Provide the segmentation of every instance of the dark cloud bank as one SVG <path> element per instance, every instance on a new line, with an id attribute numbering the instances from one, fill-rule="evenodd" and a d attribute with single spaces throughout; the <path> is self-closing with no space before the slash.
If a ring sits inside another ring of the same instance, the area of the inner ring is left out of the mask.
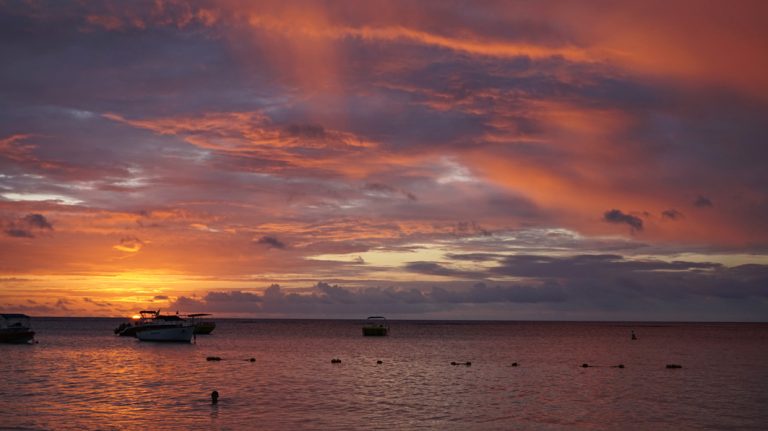
<path id="1" fill-rule="evenodd" d="M 3 231 L 7 236 L 17 238 L 35 238 L 37 234 L 49 231 L 53 231 L 53 225 L 41 214 L 33 213 L 12 221 L 6 222 Z"/>
<path id="2" fill-rule="evenodd" d="M 431 286 L 409 287 L 374 287 L 350 288 L 320 282 L 299 294 L 274 284 L 262 292 L 230 291 L 211 291 L 201 298 L 179 297 L 171 306 L 179 309 L 220 313 L 239 313 L 265 317 L 287 315 L 314 317 L 342 317 L 355 318 L 375 313 L 386 313 L 393 316 L 436 316 L 445 311 L 473 318 L 472 310 L 483 310 L 476 317 L 491 316 L 496 318 L 519 319 L 531 318 L 536 310 L 546 310 L 546 319 L 581 319 L 587 311 L 590 319 L 609 318 L 632 320 L 635 315 L 651 320 L 682 320 L 695 314 L 701 320 L 761 320 L 768 312 L 768 265 L 746 265 L 727 267 L 720 264 L 678 261 L 629 260 L 617 255 L 581 255 L 569 257 L 524 255 L 498 258 L 499 265 L 484 272 L 460 272 L 434 262 L 418 262 L 406 265 L 408 270 L 422 274 L 442 276 L 464 276 L 490 279 L 501 276 L 519 278 L 521 282 L 467 282 L 464 288 L 433 282 Z M 496 310 L 496 314 L 486 314 L 490 308 Z"/>
<path id="3" fill-rule="evenodd" d="M 613 210 L 606 211 L 603 216 L 603 220 L 609 223 L 626 224 L 631 228 L 633 232 L 639 231 L 643 231 L 643 220 L 639 217 L 624 213 L 620 210 L 616 209 L 611 209 Z"/>

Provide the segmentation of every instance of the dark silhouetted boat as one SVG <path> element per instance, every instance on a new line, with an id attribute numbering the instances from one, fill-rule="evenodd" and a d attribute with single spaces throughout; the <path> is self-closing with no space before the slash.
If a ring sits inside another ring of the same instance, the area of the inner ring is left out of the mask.
<path id="1" fill-rule="evenodd" d="M 0 343 L 12 343 L 16 344 L 31 343 L 33 340 L 35 332 L 31 330 L 30 317 L 24 314 L 0 314 Z"/>
<path id="2" fill-rule="evenodd" d="M 365 322 L 363 326 L 362 331 L 364 336 L 385 336 L 389 334 L 389 325 L 387 321 L 384 317 L 378 316 L 370 316 Z"/>
<path id="3" fill-rule="evenodd" d="M 210 316 L 210 313 L 196 313 L 192 314 L 189 314 L 186 316 L 190 322 L 194 325 L 194 334 L 201 335 L 207 335 L 211 333 L 216 327 L 216 323 L 214 321 L 203 318 L 206 316 Z"/>

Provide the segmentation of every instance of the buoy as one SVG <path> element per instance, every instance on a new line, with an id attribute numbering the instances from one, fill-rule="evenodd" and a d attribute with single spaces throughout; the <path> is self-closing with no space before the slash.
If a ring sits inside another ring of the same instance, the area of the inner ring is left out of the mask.
<path id="1" fill-rule="evenodd" d="M 221 357 L 215 356 L 209 356 L 205 359 L 208 361 L 221 361 Z"/>
<path id="2" fill-rule="evenodd" d="M 379 360 L 378 359 L 376 363 L 380 365 L 381 364 L 383 364 L 383 361 Z"/>
<path id="3" fill-rule="evenodd" d="M 518 363 L 516 362 L 514 362 L 510 365 L 513 367 L 517 367 L 518 365 Z"/>
<path id="4" fill-rule="evenodd" d="M 217 404 L 219 396 L 219 395 L 218 391 L 214 390 L 211 394 L 211 403 L 213 404 Z"/>
<path id="5" fill-rule="evenodd" d="M 677 369 L 682 368 L 682 365 L 676 364 L 667 364 L 666 367 L 668 369 Z"/>
<path id="6" fill-rule="evenodd" d="M 586 363 L 584 363 L 580 366 L 583 368 L 587 368 L 590 366 Z"/>

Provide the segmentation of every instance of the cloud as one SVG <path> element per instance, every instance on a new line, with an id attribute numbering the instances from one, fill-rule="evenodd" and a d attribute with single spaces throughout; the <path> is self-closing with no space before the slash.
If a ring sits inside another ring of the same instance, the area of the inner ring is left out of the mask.
<path id="1" fill-rule="evenodd" d="M 418 261 L 416 262 L 409 262 L 405 264 L 404 269 L 407 271 L 421 274 L 447 277 L 476 278 L 480 276 L 480 274 L 476 272 L 459 270 L 449 268 L 441 264 L 433 262 Z"/>
<path id="2" fill-rule="evenodd" d="M 34 238 L 35 236 L 30 231 L 22 229 L 14 228 L 8 228 L 3 231 L 5 232 L 7 236 L 18 238 Z"/>
<path id="3" fill-rule="evenodd" d="M 451 290 L 435 287 L 430 291 L 430 296 L 433 301 L 440 303 L 475 304 L 500 303 L 557 303 L 565 301 L 568 296 L 566 289 L 556 284 L 548 284 L 540 286 L 517 285 L 488 287 L 485 283 L 477 283 L 469 289 Z"/>
<path id="4" fill-rule="evenodd" d="M 454 235 L 472 235 L 491 236 L 492 234 L 490 231 L 480 226 L 480 224 L 473 220 L 468 221 L 460 221 L 456 223 L 454 230 Z"/>
<path id="5" fill-rule="evenodd" d="M 700 208 L 712 207 L 714 205 L 712 201 L 708 198 L 704 196 L 699 195 L 693 203 L 694 206 Z"/>
<path id="6" fill-rule="evenodd" d="M 680 212 L 674 209 L 667 209 L 662 212 L 662 218 L 668 219 L 671 220 L 678 220 L 684 217 L 684 215 Z"/>
<path id="7" fill-rule="evenodd" d="M 105 301 L 98 301 L 91 299 L 93 298 L 86 297 L 82 299 L 84 302 L 95 305 L 95 306 L 103 308 L 108 307 L 112 307 L 113 305 L 112 303 Z"/>
<path id="8" fill-rule="evenodd" d="M 401 189 L 396 188 L 386 184 L 374 182 L 364 184 L 363 190 L 373 195 L 382 196 L 386 196 L 394 194 L 400 194 L 412 201 L 418 201 L 417 197 L 412 193 Z"/>
<path id="9" fill-rule="evenodd" d="M 55 303 L 55 308 L 62 311 L 70 311 L 69 307 L 72 303 L 72 301 L 66 298 L 59 298 Z"/>
<path id="10" fill-rule="evenodd" d="M 44 215 L 36 213 L 32 213 L 18 219 L 7 223 L 4 232 L 7 236 L 17 238 L 34 238 L 36 234 L 54 230 L 53 225 L 48 221 Z"/>
<path id="11" fill-rule="evenodd" d="M 519 282 L 478 282 L 467 285 L 427 284 L 420 288 L 394 287 L 363 287 L 355 288 L 320 282 L 308 289 L 286 289 L 276 284 L 260 291 L 210 291 L 201 300 L 181 296 L 171 307 L 192 311 L 270 315 L 286 315 L 356 317 L 370 315 L 373 311 L 398 315 L 498 309 L 516 310 L 537 309 L 560 310 L 560 318 L 579 316 L 584 312 L 606 316 L 612 313 L 641 313 L 649 307 L 686 313 L 709 302 L 714 317 L 718 305 L 727 309 L 736 303 L 744 305 L 750 302 L 768 300 L 768 265 L 749 265 L 726 267 L 717 264 L 688 262 L 630 261 L 615 255 L 589 255 L 558 258 L 543 256 L 516 256 L 490 273 L 523 277 Z M 649 315 L 669 319 L 674 315 L 655 311 Z M 753 313 L 760 313 L 758 306 Z"/>
<path id="12" fill-rule="evenodd" d="M 621 210 L 615 209 L 606 211 L 603 215 L 603 219 L 605 222 L 612 223 L 625 224 L 629 225 L 633 232 L 643 230 L 643 221 L 641 218 L 628 214 L 623 213 Z"/>
<path id="13" fill-rule="evenodd" d="M 39 214 L 27 214 L 23 219 L 29 226 L 45 230 L 53 230 L 53 227 L 49 221 L 43 215 Z"/>
<path id="14" fill-rule="evenodd" d="M 263 236 L 257 240 L 255 243 L 265 245 L 269 248 L 284 249 L 287 247 L 285 243 L 281 241 L 277 238 L 273 236 Z"/>
<path id="15" fill-rule="evenodd" d="M 129 253 L 135 253 L 141 250 L 144 246 L 145 242 L 136 237 L 132 236 L 127 236 L 120 239 L 119 244 L 113 245 L 113 249 Z"/>
<path id="16" fill-rule="evenodd" d="M 478 262 L 491 261 L 496 260 L 504 256 L 500 254 L 488 253 L 447 253 L 446 257 L 453 260 L 466 261 Z"/>
<path id="17" fill-rule="evenodd" d="M 194 311 L 249 313 L 266 313 L 307 312 L 314 316 L 321 315 L 350 315 L 355 316 L 368 315 L 372 309 L 390 312 L 416 312 L 449 309 L 462 304 L 467 305 L 497 303 L 558 303 L 564 300 L 563 289 L 557 286 L 551 285 L 537 287 L 531 286 L 501 286 L 489 287 L 482 283 L 478 283 L 468 288 L 450 289 L 435 287 L 423 290 L 387 287 L 347 288 L 319 281 L 308 291 L 304 289 L 304 293 L 296 293 L 277 285 L 270 286 L 260 294 L 256 293 L 237 291 L 209 292 L 200 300 L 182 296 L 170 307 Z"/>
<path id="18" fill-rule="evenodd" d="M 650 274 L 665 271 L 692 272 L 721 269 L 721 264 L 705 262 L 669 261 L 642 259 L 627 259 L 620 255 L 612 254 L 599 254 L 577 255 L 565 257 L 556 257 L 544 255 L 529 255 L 521 254 L 509 256 L 502 260 L 498 266 L 488 269 L 492 273 L 509 276 L 539 278 L 543 279 L 556 278 L 576 279 L 581 278 L 604 278 L 619 277 L 623 274 L 630 278 L 633 274 L 642 273 Z"/>
<path id="19" fill-rule="evenodd" d="M 258 282 L 294 287 L 318 278 L 330 284 L 293 289 L 242 289 L 239 297 L 188 296 L 189 304 L 230 303 L 237 299 L 249 306 L 317 311 L 397 303 L 404 310 L 449 310 L 435 305 L 432 287 L 462 298 L 478 281 L 477 297 L 559 297 L 562 301 L 525 303 L 558 307 L 602 302 L 606 308 L 630 297 L 639 301 L 689 295 L 685 280 L 723 296 L 759 292 L 746 277 L 755 269 L 659 264 L 676 256 L 696 255 L 698 261 L 763 263 L 768 237 L 767 117 L 766 32 L 762 2 L 651 2 L 640 6 L 625 2 L 389 2 L 385 8 L 374 2 L 259 2 L 215 1 L 192 3 L 165 1 L 120 4 L 89 2 L 4 2 L 0 17 L 0 91 L 0 261 L 6 273 L 51 277 L 51 289 L 65 284 L 60 274 L 113 274 L 139 271 L 170 277 L 203 277 L 191 292 L 217 291 L 216 279 L 241 284 L 255 274 L 270 274 Z M 628 253 L 624 256 L 583 257 L 594 253 Z M 624 226 L 641 235 L 618 237 Z M 714 201 L 726 211 L 705 211 Z M 516 309 L 509 301 L 494 309 Z M 630 254 L 655 257 L 639 261 Z"/>

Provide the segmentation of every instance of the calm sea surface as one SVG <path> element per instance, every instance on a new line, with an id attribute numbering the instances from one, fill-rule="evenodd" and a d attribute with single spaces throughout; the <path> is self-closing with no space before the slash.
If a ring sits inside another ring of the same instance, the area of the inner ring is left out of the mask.
<path id="1" fill-rule="evenodd" d="M 218 326 L 211 336 L 198 336 L 196 344 L 158 344 L 113 336 L 112 329 L 121 322 L 115 319 L 33 319 L 38 345 L 0 345 L 0 429 L 49 430 L 251 430 L 424 430 L 475 430 L 768 429 L 768 324 L 668 324 L 392 321 L 390 337 L 362 337 L 360 322 L 329 320 L 217 320 Z M 212 389 L 221 393 L 218 405 L 209 404 Z M 221 362 L 206 362 L 207 356 L 221 356 Z M 665 369 L 669 363 L 681 364 L 683 369 Z M 451 366 L 451 362 L 471 362 L 471 366 Z M 331 364 L 332 357 L 342 359 L 341 364 Z M 639 339 L 629 340 L 633 328 Z M 597 367 L 580 368 L 583 362 Z"/>

